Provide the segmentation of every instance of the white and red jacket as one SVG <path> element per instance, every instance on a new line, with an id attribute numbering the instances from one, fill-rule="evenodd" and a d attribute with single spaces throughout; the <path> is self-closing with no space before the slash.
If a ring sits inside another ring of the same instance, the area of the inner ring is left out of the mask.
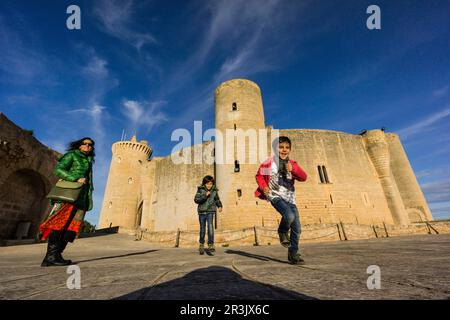
<path id="1" fill-rule="evenodd" d="M 262 199 L 267 200 L 267 198 L 263 192 L 264 188 L 268 187 L 269 185 L 271 170 L 273 159 L 271 156 L 270 158 L 263 162 L 259 168 L 256 176 L 256 180 L 258 187 L 255 193 L 255 197 Z M 291 173 L 294 180 L 302 181 L 306 181 L 307 175 L 303 169 L 298 165 L 296 161 L 292 160 L 288 160 L 292 165 L 292 169 Z"/>

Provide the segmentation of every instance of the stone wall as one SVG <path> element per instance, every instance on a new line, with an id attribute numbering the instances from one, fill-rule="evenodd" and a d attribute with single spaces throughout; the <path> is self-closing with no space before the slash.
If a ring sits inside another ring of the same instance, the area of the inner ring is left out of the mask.
<path id="1" fill-rule="evenodd" d="M 345 241 L 369 239 L 426 234 L 434 235 L 432 234 L 450 233 L 450 221 L 435 221 L 437 222 L 419 223 L 405 227 L 384 225 L 363 225 L 339 223 L 340 224 L 321 224 L 303 225 L 300 241 L 300 245 L 303 243 L 308 243 L 338 241 Z M 215 231 L 214 237 L 216 246 L 229 247 L 233 247 L 245 245 L 279 245 L 279 240 L 276 228 L 258 227 L 253 227 L 230 230 L 221 230 Z M 158 245 L 170 247 L 189 247 L 193 248 L 198 246 L 198 240 L 199 236 L 198 232 L 181 230 L 173 231 L 165 231 L 153 232 L 140 230 L 136 234 L 136 240 L 141 240 L 150 242 Z"/>
<path id="2" fill-rule="evenodd" d="M 45 197 L 53 184 L 57 182 L 57 177 L 52 174 L 58 159 L 61 155 L 42 144 L 33 136 L 31 131 L 22 129 L 7 118 L 4 114 L 0 113 L 0 239 L 15 239 L 16 231 L 20 223 L 31 224 L 24 238 L 33 238 L 37 237 L 39 225 L 50 209 L 49 202 Z"/>
<path id="3" fill-rule="evenodd" d="M 197 191 L 197 187 L 201 185 L 203 177 L 207 175 L 214 176 L 214 164 L 209 164 L 204 161 L 200 164 L 176 164 L 172 161 L 171 156 L 163 158 L 157 158 L 152 160 L 155 166 L 154 183 L 153 191 L 151 191 L 151 205 L 148 211 L 144 211 L 143 214 L 150 222 L 142 228 L 155 231 L 161 231 L 176 230 L 180 228 L 184 230 L 198 230 L 198 223 L 197 204 L 193 201 Z M 182 149 L 183 155 L 190 154 L 193 161 L 196 154 L 201 155 L 203 151 L 208 152 L 211 142 L 205 142 L 204 144 Z M 143 192 L 149 194 L 151 190 L 144 190 Z"/>

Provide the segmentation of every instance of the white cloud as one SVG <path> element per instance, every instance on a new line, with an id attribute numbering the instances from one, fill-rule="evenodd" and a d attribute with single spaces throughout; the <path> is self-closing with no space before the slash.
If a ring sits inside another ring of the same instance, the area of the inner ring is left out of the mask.
<path id="1" fill-rule="evenodd" d="M 399 130 L 397 132 L 401 138 L 405 140 L 412 136 L 416 134 L 421 133 L 425 130 L 431 130 L 436 123 L 450 116 L 450 108 L 448 107 L 427 117 L 409 126 Z"/>
<path id="2" fill-rule="evenodd" d="M 95 55 L 91 57 L 91 59 L 86 66 L 82 67 L 82 73 L 90 77 L 102 78 L 106 78 L 108 76 L 107 61 Z"/>
<path id="3" fill-rule="evenodd" d="M 159 109 L 167 103 L 164 101 L 159 101 L 150 103 L 134 101 L 135 100 L 125 100 L 123 103 L 122 113 L 132 122 L 133 129 L 137 130 L 144 127 L 146 132 L 150 131 L 154 126 L 156 126 L 162 122 L 166 122 L 168 119 L 166 115 L 162 112 Z"/>
<path id="4" fill-rule="evenodd" d="M 435 98 L 440 98 L 446 95 L 448 93 L 450 86 L 448 85 L 436 90 L 435 89 L 432 93 L 432 96 Z"/>
<path id="5" fill-rule="evenodd" d="M 84 108 L 74 109 L 67 112 L 69 113 L 86 114 L 92 117 L 93 118 L 98 118 L 102 116 L 103 110 L 105 110 L 107 108 L 96 104 L 89 108 Z"/>
<path id="6" fill-rule="evenodd" d="M 450 179 L 446 179 L 448 180 L 442 180 L 434 182 L 426 183 L 421 185 L 422 189 L 422 190 L 426 196 L 427 200 L 430 202 L 439 202 L 450 201 Z"/>
<path id="7" fill-rule="evenodd" d="M 446 165 L 438 167 L 434 167 L 418 171 L 415 174 L 418 179 L 422 178 L 437 177 L 447 176 L 450 177 L 450 165 Z"/>
<path id="8" fill-rule="evenodd" d="M 96 0 L 94 7 L 94 13 L 100 21 L 103 31 L 108 34 L 130 44 L 139 50 L 146 44 L 152 44 L 156 43 L 156 39 L 149 33 L 141 33 L 133 30 L 130 25 L 133 19 L 133 15 L 136 10 L 134 0 Z"/>
<path id="9" fill-rule="evenodd" d="M 193 28 L 197 31 L 195 39 L 201 39 L 192 45 L 191 54 L 172 72 L 167 75 L 160 93 L 156 95 L 158 100 L 165 100 L 167 96 L 183 87 L 192 85 L 194 81 L 197 89 L 184 103 L 185 107 L 182 112 L 172 124 L 176 127 L 189 123 L 194 119 L 213 106 L 213 91 L 221 82 L 234 78 L 251 78 L 256 74 L 280 68 L 285 65 L 298 58 L 298 54 L 293 54 L 294 50 L 298 44 L 297 38 L 306 39 L 306 34 L 292 32 L 292 27 L 306 22 L 308 18 L 305 8 L 312 2 L 308 1 L 297 2 L 293 4 L 280 0 L 270 0 L 263 3 L 259 0 L 236 1 L 220 0 L 219 1 L 199 2 L 199 6 L 191 10 L 198 13 L 192 20 L 199 21 Z M 206 71 L 212 76 L 198 79 L 200 74 L 205 70 L 205 65 L 210 69 Z M 216 67 L 216 71 L 210 72 L 211 67 Z M 324 31 L 320 29 L 319 33 Z"/>

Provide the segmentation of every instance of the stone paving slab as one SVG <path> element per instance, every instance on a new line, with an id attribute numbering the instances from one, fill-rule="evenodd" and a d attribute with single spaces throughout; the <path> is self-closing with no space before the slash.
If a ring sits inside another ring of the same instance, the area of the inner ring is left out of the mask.
<path id="1" fill-rule="evenodd" d="M 161 247 L 142 241 L 134 241 L 132 237 L 117 234 L 77 240 L 66 249 L 64 256 L 73 260 L 81 270 L 81 289 L 68 289 L 66 283 L 68 278 L 67 267 L 40 268 L 40 264 L 46 249 L 46 244 L 37 244 L 0 248 L 0 299 L 219 299 L 260 299 L 264 300 L 309 299 L 450 299 L 450 234 L 426 235 L 364 240 L 306 244 L 302 245 L 302 255 L 306 262 L 302 267 L 287 264 L 287 250 L 279 245 L 253 247 L 249 246 L 218 248 L 214 256 L 200 256 L 195 249 Z M 367 268 L 371 265 L 378 265 L 381 271 L 381 289 L 368 290 L 367 285 Z"/>

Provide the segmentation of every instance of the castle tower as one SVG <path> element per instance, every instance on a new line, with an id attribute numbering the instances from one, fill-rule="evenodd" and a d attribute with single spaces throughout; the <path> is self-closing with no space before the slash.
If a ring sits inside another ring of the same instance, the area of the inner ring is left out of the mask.
<path id="1" fill-rule="evenodd" d="M 422 191 L 419 185 L 405 151 L 397 134 L 390 133 L 386 135 L 390 151 L 392 172 L 394 177 L 410 220 L 410 222 L 416 222 L 429 220 L 433 220 L 432 215 Z"/>
<path id="2" fill-rule="evenodd" d="M 363 134 L 363 137 L 367 152 L 375 168 L 386 198 L 388 206 L 391 212 L 395 224 L 402 225 L 409 225 L 409 220 L 408 215 L 405 209 L 404 204 L 391 169 L 389 146 L 385 134 L 382 130 L 370 130 Z"/>
<path id="3" fill-rule="evenodd" d="M 113 144 L 112 149 L 112 159 L 101 212 L 100 216 L 99 227 L 104 228 L 111 226 L 119 226 L 121 232 L 125 232 L 133 233 L 136 228 L 140 226 L 141 222 L 142 202 L 142 195 L 141 174 L 152 153 L 152 149 L 148 145 L 146 141 L 137 142 L 135 135 L 130 141 L 120 141 Z"/>
<path id="4" fill-rule="evenodd" d="M 257 209 L 257 199 L 253 196 L 256 186 L 255 175 L 259 167 L 259 157 L 256 145 L 259 145 L 259 129 L 265 129 L 263 105 L 260 88 L 254 82 L 243 79 L 234 79 L 222 83 L 215 91 L 215 129 L 221 132 L 223 137 L 222 149 L 216 136 L 215 153 L 216 157 L 215 174 L 220 197 L 224 206 L 224 212 L 218 215 L 218 229 L 229 229 L 253 226 L 260 219 L 254 213 Z M 242 140 L 232 134 L 242 137 L 246 136 Z"/>

